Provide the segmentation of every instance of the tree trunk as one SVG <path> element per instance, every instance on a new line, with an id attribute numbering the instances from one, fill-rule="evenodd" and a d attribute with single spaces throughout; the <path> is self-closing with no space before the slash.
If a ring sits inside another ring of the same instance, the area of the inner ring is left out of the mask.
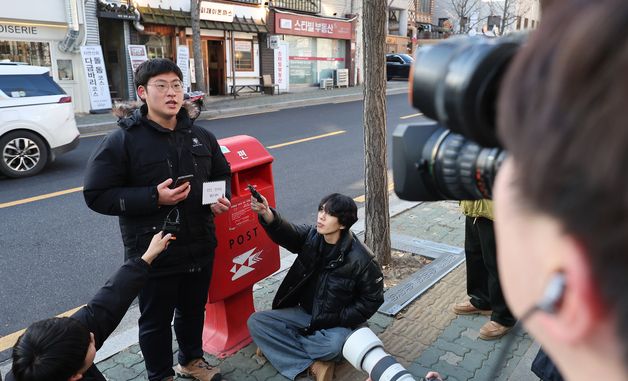
<path id="1" fill-rule="evenodd" d="M 387 9 L 386 2 L 379 0 L 363 0 L 363 30 L 365 59 L 364 114 L 365 177 L 365 192 L 366 196 L 365 211 L 365 244 L 373 250 L 380 265 L 388 265 L 391 260 L 391 252 L 387 172 L 386 155 L 386 77 L 385 48 Z"/>
<path id="2" fill-rule="evenodd" d="M 201 45 L 200 26 L 200 0 L 191 0 L 191 14 L 192 28 L 193 50 L 195 73 L 195 78 L 197 90 L 204 92 L 206 92 L 203 65 L 203 58 Z"/>

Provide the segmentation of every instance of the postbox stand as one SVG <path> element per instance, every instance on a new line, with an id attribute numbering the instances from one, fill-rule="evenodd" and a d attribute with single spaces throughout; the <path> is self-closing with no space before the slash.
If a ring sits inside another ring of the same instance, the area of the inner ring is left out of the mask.
<path id="1" fill-rule="evenodd" d="M 252 286 L 224 300 L 214 303 L 208 303 L 206 306 L 205 323 L 205 328 L 203 332 L 203 348 L 205 352 L 212 354 L 219 358 L 227 357 L 235 353 L 252 342 L 247 325 L 247 319 L 255 311 L 253 301 Z"/>
<path id="2" fill-rule="evenodd" d="M 280 266 L 279 249 L 265 233 L 259 223 L 257 215 L 250 207 L 251 195 L 247 188 L 248 183 L 253 185 L 268 201 L 271 206 L 275 206 L 275 197 L 271 166 L 273 159 L 260 142 L 249 136 L 242 135 L 218 140 L 223 152 L 231 167 L 231 209 L 215 217 L 216 235 L 218 239 L 218 245 L 215 252 L 212 275 L 205 312 L 205 320 L 203 334 L 203 350 L 219 358 L 230 356 L 249 344 L 252 340 L 248 330 L 247 321 L 250 315 L 255 312 L 253 300 L 253 285 L 277 271 Z"/>

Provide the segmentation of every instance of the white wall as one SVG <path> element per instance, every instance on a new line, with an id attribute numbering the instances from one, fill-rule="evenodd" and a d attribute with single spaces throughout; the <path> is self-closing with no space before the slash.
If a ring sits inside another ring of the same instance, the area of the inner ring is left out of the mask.
<path id="1" fill-rule="evenodd" d="M 0 19 L 36 20 L 41 21 L 59 23 L 66 23 L 66 8 L 64 0 L 38 0 L 16 1 L 12 1 L 4 0 L 1 8 Z"/>

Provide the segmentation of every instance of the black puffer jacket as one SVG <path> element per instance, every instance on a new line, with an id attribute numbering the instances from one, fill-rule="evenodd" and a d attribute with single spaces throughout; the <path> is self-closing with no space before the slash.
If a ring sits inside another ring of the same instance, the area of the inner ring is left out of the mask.
<path id="1" fill-rule="evenodd" d="M 108 135 L 92 155 L 87 166 L 83 191 L 87 206 L 99 213 L 118 216 L 124 245 L 126 259 L 141 256 L 148 246 L 153 235 L 161 229 L 173 206 L 159 206 L 156 186 L 167 179 L 189 174 L 194 174 L 188 198 L 177 205 L 180 216 L 180 231 L 176 234 L 177 238 L 153 264 L 151 276 L 196 271 L 212 262 L 216 239 L 212 212 L 209 205 L 202 205 L 202 185 L 206 181 L 226 180 L 226 196 L 230 198 L 230 168 L 213 134 L 202 128 L 194 125 L 186 108 L 181 109 L 177 117 L 177 125 L 173 132 L 146 118 L 147 107 L 143 105 L 140 109 L 128 110 L 127 117 L 118 121 L 119 129 Z M 173 221 L 177 215 L 174 211 L 168 218 Z"/>
<path id="2" fill-rule="evenodd" d="M 345 231 L 338 242 L 339 254 L 337 258 L 323 265 L 312 307 L 312 319 L 309 329 L 311 331 L 339 326 L 353 328 L 363 323 L 372 316 L 383 302 L 383 276 L 379 266 L 370 250 L 360 242 L 352 232 Z M 278 309 L 297 305 L 303 291 L 302 287 L 315 272 L 317 259 L 320 254 L 324 238 L 317 232 L 315 227 L 307 225 L 294 225 L 284 220 L 274 209 L 274 221 L 270 224 L 266 224 L 260 219 L 262 225 L 271 239 L 278 244 L 298 255 L 294 263 L 276 293 L 272 307 Z"/>

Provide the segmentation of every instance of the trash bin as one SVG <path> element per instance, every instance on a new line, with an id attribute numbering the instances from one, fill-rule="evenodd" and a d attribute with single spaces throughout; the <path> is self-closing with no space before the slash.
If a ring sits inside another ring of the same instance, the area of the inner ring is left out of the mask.
<path id="1" fill-rule="evenodd" d="M 212 275 L 206 307 L 203 335 L 203 351 L 221 358 L 231 355 L 252 342 L 246 323 L 248 318 L 254 311 L 252 288 L 255 283 L 267 277 L 280 268 L 279 247 L 270 240 L 259 224 L 256 213 L 251 210 L 250 201 L 251 195 L 247 188 L 248 183 L 255 186 L 257 190 L 265 196 L 271 206 L 275 206 L 275 198 L 271 164 L 273 159 L 260 142 L 253 137 L 242 135 L 219 140 L 222 151 L 230 164 L 232 173 L 231 183 L 232 197 L 230 210 L 217 216 L 215 220 L 218 243 L 215 253 Z"/>

